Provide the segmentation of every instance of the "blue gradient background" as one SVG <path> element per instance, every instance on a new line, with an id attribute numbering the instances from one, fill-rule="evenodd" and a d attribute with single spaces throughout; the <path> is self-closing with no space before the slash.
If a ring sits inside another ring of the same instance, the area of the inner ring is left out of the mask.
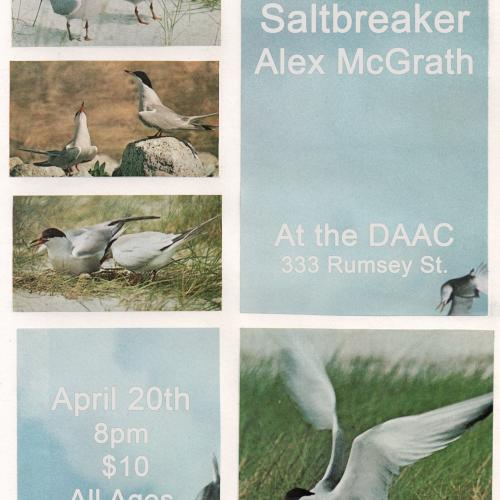
<path id="1" fill-rule="evenodd" d="M 214 453 L 219 456 L 220 437 L 219 392 L 219 343 L 217 330 L 125 330 L 20 330 L 18 336 L 18 500 L 49 499 L 70 500 L 75 489 L 101 488 L 101 500 L 108 500 L 117 487 L 125 494 L 170 493 L 177 499 L 194 499 L 203 486 L 212 480 L 211 458 Z M 187 412 L 126 412 L 131 400 L 127 390 L 134 385 L 179 388 L 190 395 L 191 410 Z M 76 418 L 61 408 L 51 412 L 50 408 L 59 387 L 63 386 L 69 391 L 98 391 L 113 385 L 118 389 L 118 410 L 114 412 L 88 412 Z M 146 427 L 149 431 L 149 445 L 119 445 L 113 450 L 107 445 L 94 443 L 94 427 L 99 421 L 117 427 Z M 110 481 L 101 474 L 103 457 L 109 453 L 117 457 L 146 455 L 150 463 L 150 474 L 142 479 L 126 478 L 117 476 Z"/>
<path id="2" fill-rule="evenodd" d="M 421 2 L 422 9 L 472 10 L 472 16 L 466 19 L 464 34 L 355 34 L 341 35 L 325 34 L 291 35 L 286 33 L 266 34 L 260 28 L 262 1 L 243 0 L 242 177 L 241 298 L 243 312 L 357 315 L 432 315 L 439 300 L 440 285 L 447 279 L 463 275 L 487 258 L 487 2 L 445 1 Z M 460 47 L 475 59 L 474 76 L 451 76 L 337 75 L 336 58 L 338 46 L 350 49 L 363 46 L 367 53 L 384 53 L 393 47 L 404 47 L 415 53 L 443 53 L 447 49 Z M 283 255 L 318 255 L 324 262 L 329 254 L 366 259 L 414 259 L 414 269 L 423 255 L 441 256 L 448 275 L 413 273 L 405 280 L 394 275 L 282 274 L 280 262 Z M 393 226 L 401 221 L 412 232 L 420 222 L 431 226 L 441 221 L 454 225 L 455 244 L 447 248 L 368 248 L 367 227 L 370 222 L 380 222 Z M 310 243 L 304 247 L 272 246 L 283 222 L 311 228 L 317 223 L 329 223 L 331 227 L 356 229 L 361 237 L 357 247 L 320 249 Z M 276 51 L 285 46 L 288 54 L 325 54 L 325 76 L 272 76 L 268 71 L 256 77 L 254 71 L 264 46 Z M 337 2 L 344 9 L 386 10 L 412 9 L 413 1 L 367 1 Z M 294 8 L 307 10 L 311 2 L 288 0 L 282 3 L 287 12 Z M 473 314 L 487 314 L 487 301 L 484 297 L 474 303 Z"/>

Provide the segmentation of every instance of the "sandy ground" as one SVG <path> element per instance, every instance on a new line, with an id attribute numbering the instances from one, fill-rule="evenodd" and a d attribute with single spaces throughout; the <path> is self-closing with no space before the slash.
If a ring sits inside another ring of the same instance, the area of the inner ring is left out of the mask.
<path id="1" fill-rule="evenodd" d="M 119 301 L 110 298 L 102 299 L 74 300 L 66 299 L 65 297 L 56 295 L 47 295 L 32 293 L 21 291 L 15 291 L 13 298 L 13 310 L 25 312 L 56 311 L 63 312 L 95 312 L 118 311 L 124 311 L 127 309 L 120 305 Z"/>
<path id="2" fill-rule="evenodd" d="M 134 6 L 125 0 L 90 0 L 98 3 L 96 9 L 98 13 L 89 20 L 91 41 L 69 41 L 66 30 L 66 19 L 54 13 L 49 0 L 42 0 L 42 6 L 35 26 L 32 26 L 41 0 L 13 0 L 12 8 L 13 26 L 12 41 L 14 46 L 152 46 L 179 45 L 218 45 L 220 41 L 220 11 L 208 11 L 197 2 L 185 1 L 183 8 L 184 15 L 176 24 L 172 33 L 172 41 L 168 40 L 168 30 L 164 30 L 172 8 L 170 3 L 174 0 L 155 0 L 156 13 L 162 17 L 162 21 L 158 22 L 152 19 L 148 4 L 142 2 L 139 6 L 142 17 L 149 22 L 148 26 L 139 24 L 134 14 Z M 72 20 L 72 33 L 78 36 L 82 31 L 82 23 L 78 20 Z M 166 6 L 171 6 L 167 12 Z"/>

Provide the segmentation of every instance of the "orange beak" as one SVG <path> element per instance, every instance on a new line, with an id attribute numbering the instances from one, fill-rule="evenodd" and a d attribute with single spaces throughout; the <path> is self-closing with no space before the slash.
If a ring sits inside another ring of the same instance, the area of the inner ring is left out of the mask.
<path id="1" fill-rule="evenodd" d="M 36 247 L 44 244 L 48 241 L 47 240 L 41 237 L 40 238 L 33 240 L 29 245 L 30 248 Z"/>
<path id="2" fill-rule="evenodd" d="M 78 111 L 78 113 L 82 113 L 85 112 L 84 103 L 83 101 Z"/>

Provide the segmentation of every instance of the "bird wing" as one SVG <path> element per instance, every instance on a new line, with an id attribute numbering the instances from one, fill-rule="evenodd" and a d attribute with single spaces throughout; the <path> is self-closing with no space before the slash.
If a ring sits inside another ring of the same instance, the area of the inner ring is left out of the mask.
<path id="1" fill-rule="evenodd" d="M 164 130 L 172 130 L 181 128 L 185 128 L 188 124 L 187 118 L 178 114 L 163 104 L 149 104 L 145 111 L 140 111 L 139 114 L 140 118 L 151 126 Z"/>
<path id="2" fill-rule="evenodd" d="M 340 480 L 343 470 L 343 443 L 342 434 L 336 414 L 336 396 L 332 385 L 329 379 L 323 362 L 309 343 L 299 341 L 298 337 L 291 337 L 281 353 L 281 367 L 284 381 L 292 397 L 300 409 L 306 421 L 319 430 L 332 429 L 332 451 L 330 460 L 324 476 L 314 487 L 314 491 L 331 491 Z"/>
<path id="3" fill-rule="evenodd" d="M 378 500 L 387 499 L 392 479 L 400 473 L 400 468 L 414 463 L 444 448 L 456 440 L 470 427 L 490 414 L 493 408 L 493 394 L 491 393 L 414 416 L 408 416 L 387 421 L 361 434 L 354 440 L 345 473 L 335 492 L 338 498 L 359 498 L 365 500 Z"/>
<path id="4" fill-rule="evenodd" d="M 448 315 L 454 315 L 461 316 L 470 314 L 473 305 L 474 297 L 462 297 L 454 294 L 451 301 L 451 305 L 449 310 Z"/>
<path id="5" fill-rule="evenodd" d="M 488 268 L 486 264 L 482 263 L 474 270 L 474 283 L 478 291 L 487 294 L 488 292 Z"/>
<path id="6" fill-rule="evenodd" d="M 53 11 L 57 14 L 64 16 L 69 16 L 80 8 L 82 4 L 82 0 L 50 0 L 52 7 Z"/>
<path id="7" fill-rule="evenodd" d="M 111 247 L 113 257 L 118 264 L 124 267 L 132 269 L 139 268 L 146 265 L 153 259 L 161 255 L 164 247 L 170 246 L 173 239 L 179 235 L 173 234 L 167 234 L 159 232 L 143 232 L 125 235 L 118 238 Z"/>
<path id="8" fill-rule="evenodd" d="M 110 230 L 89 227 L 79 231 L 73 231 L 66 235 L 73 245 L 72 256 L 79 258 L 83 258 L 95 255 L 99 255 L 101 259 L 105 252 L 109 242 L 113 235 Z"/>

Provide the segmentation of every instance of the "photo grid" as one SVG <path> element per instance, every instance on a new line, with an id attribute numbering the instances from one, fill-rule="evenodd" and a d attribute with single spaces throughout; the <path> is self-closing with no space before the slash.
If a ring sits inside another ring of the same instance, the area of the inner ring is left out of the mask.
<path id="1" fill-rule="evenodd" d="M 0 105 L 5 119 L 0 124 L 0 145 L 10 169 L 4 169 L 0 201 L 5 224 L 0 240 L 0 309 L 4 318 L 0 370 L 1 437 L 6 450 L 0 464 L 1 499 L 12 500 L 500 500 L 495 433 L 496 334 L 500 312 L 497 299 L 499 256 L 497 146 L 500 74 L 498 69 L 500 9 L 490 2 L 447 1 L 325 2 L 243 0 L 7 0 L 0 26 Z"/>

